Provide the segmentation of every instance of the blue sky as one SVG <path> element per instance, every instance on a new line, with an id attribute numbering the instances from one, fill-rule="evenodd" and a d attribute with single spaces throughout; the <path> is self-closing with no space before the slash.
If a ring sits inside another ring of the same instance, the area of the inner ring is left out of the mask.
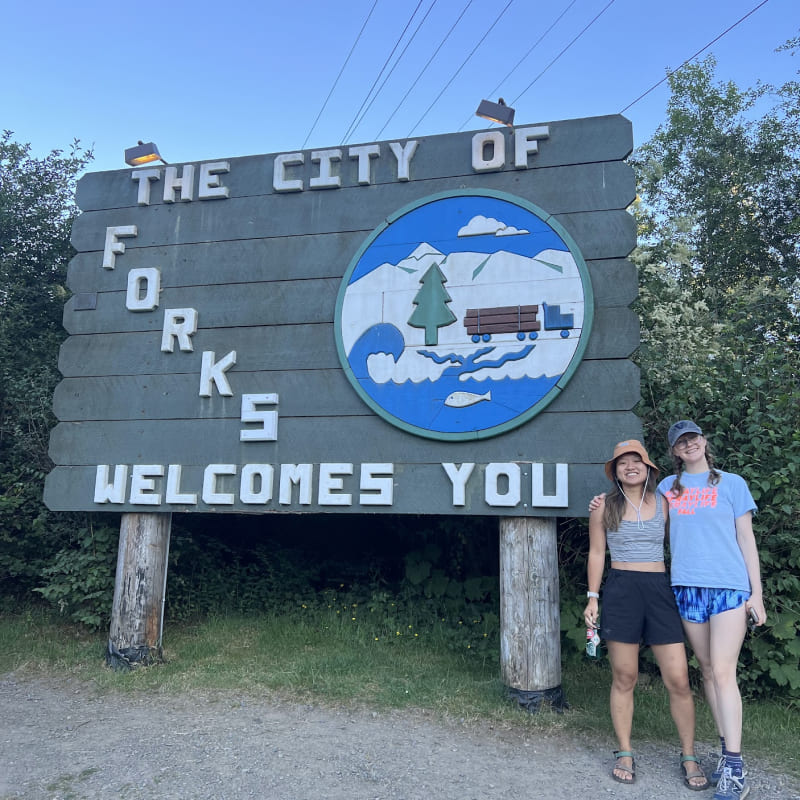
<path id="1" fill-rule="evenodd" d="M 424 136 L 487 127 L 474 113 L 480 99 L 502 97 L 516 108 L 517 124 L 617 113 L 761 2 L 757 0 L 554 0 L 550 4 L 528 0 L 294 0 L 162 1 L 150 20 L 135 16 L 146 5 L 108 0 L 27 0 L 6 4 L 3 15 L 5 36 L 0 55 L 0 128 L 12 130 L 16 141 L 30 143 L 37 157 L 77 139 L 96 152 L 90 171 L 124 168 L 123 151 L 138 140 L 156 141 L 165 160 L 176 163 Z M 718 58 L 717 78 L 750 87 L 760 80 L 779 84 L 798 75 L 800 56 L 773 50 L 800 30 L 799 0 L 769 0 L 708 50 Z M 633 124 L 635 144 L 645 142 L 664 118 L 669 89 L 665 83 L 624 112 Z"/>

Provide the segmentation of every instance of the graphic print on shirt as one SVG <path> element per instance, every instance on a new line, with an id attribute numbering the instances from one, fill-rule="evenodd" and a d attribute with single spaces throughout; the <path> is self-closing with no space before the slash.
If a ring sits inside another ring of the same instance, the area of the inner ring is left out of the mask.
<path id="1" fill-rule="evenodd" d="M 692 487 L 684 489 L 680 496 L 676 496 L 672 491 L 667 494 L 667 499 L 669 503 L 670 509 L 679 514 L 695 515 L 697 508 L 716 508 L 718 499 L 718 491 L 717 487 Z"/>

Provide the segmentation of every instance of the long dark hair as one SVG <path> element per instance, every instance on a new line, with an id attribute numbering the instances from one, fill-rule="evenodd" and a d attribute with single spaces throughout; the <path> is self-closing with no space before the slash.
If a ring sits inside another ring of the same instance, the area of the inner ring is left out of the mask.
<path id="1" fill-rule="evenodd" d="M 672 455 L 673 466 L 675 473 L 675 478 L 671 487 L 671 491 L 675 497 L 680 497 L 685 487 L 681 484 L 681 476 L 684 470 L 684 465 L 682 459 L 673 452 Z M 708 443 L 706 440 L 705 453 L 705 457 L 709 466 L 708 486 L 715 486 L 719 483 L 721 476 L 720 472 L 714 467 L 714 456 Z"/>
<path id="2" fill-rule="evenodd" d="M 606 496 L 603 518 L 603 522 L 605 530 L 617 531 L 625 511 L 626 500 L 618 480 L 615 478 L 613 488 Z M 648 466 L 648 475 L 643 490 L 645 498 L 648 494 L 655 495 L 658 478 L 658 471 Z M 612 465 L 612 474 L 616 475 L 617 463 L 619 459 L 615 459 Z"/>

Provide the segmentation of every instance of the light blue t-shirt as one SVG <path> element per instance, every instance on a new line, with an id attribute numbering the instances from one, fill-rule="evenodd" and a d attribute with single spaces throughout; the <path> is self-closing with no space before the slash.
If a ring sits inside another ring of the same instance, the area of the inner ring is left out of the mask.
<path id="1" fill-rule="evenodd" d="M 745 480 L 736 474 L 719 471 L 721 477 L 716 486 L 709 485 L 709 471 L 695 474 L 682 473 L 681 480 L 684 490 L 677 498 L 671 489 L 675 476 L 667 477 L 659 483 L 658 491 L 665 496 L 669 504 L 671 564 L 670 569 L 672 586 L 683 586 L 751 590 L 743 555 L 737 541 L 735 523 L 737 518 L 757 508 Z"/>

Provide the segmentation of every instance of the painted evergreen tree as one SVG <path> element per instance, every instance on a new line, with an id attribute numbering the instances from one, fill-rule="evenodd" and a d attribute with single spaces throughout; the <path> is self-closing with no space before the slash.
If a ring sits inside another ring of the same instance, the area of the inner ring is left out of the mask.
<path id="1" fill-rule="evenodd" d="M 448 326 L 458 319 L 446 305 L 453 301 L 444 286 L 447 280 L 446 276 L 442 273 L 438 265 L 434 262 L 419 281 L 422 285 L 413 301 L 416 307 L 408 321 L 409 326 L 425 329 L 425 345 L 430 346 L 438 344 L 438 328 Z"/>

